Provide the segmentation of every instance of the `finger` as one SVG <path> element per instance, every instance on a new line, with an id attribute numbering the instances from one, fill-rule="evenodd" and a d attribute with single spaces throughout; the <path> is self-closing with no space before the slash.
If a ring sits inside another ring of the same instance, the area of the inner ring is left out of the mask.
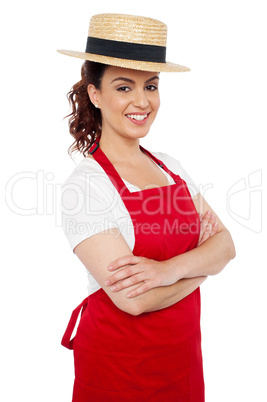
<path id="1" fill-rule="evenodd" d="M 212 229 L 211 236 L 212 236 L 218 232 L 218 222 L 215 222 L 213 226 L 212 225 Z"/>
<path id="2" fill-rule="evenodd" d="M 216 218 L 214 214 L 213 214 L 209 211 L 207 211 L 203 220 L 203 224 L 202 225 L 203 227 L 203 231 L 210 232 L 212 227 L 215 223 L 216 222 Z"/>
<path id="3" fill-rule="evenodd" d="M 208 221 L 211 217 L 212 215 L 211 211 L 209 210 L 207 210 L 204 215 L 203 218 L 203 219 Z"/>
<path id="4" fill-rule="evenodd" d="M 218 229 L 218 222 L 217 224 L 216 220 L 213 224 L 209 223 L 206 228 L 203 234 L 201 241 L 203 242 L 205 241 L 217 233 Z M 215 216 L 214 219 L 215 220 Z"/>
<path id="5" fill-rule="evenodd" d="M 202 243 L 206 241 L 210 236 L 211 235 L 207 232 L 205 232 L 202 238 Z"/>
<path id="6" fill-rule="evenodd" d="M 206 224 L 203 220 L 200 225 L 200 234 L 199 238 L 201 238 L 202 237 L 206 227 Z"/>
<path id="7" fill-rule="evenodd" d="M 202 213 L 200 216 L 201 227 L 200 228 L 200 237 L 201 237 L 205 230 L 208 224 L 213 216 L 211 212 L 209 211 L 205 211 L 207 212 L 203 215 Z"/>
<path id="8" fill-rule="evenodd" d="M 216 220 L 216 216 L 210 211 L 206 211 L 201 222 L 200 232 L 198 246 L 211 237 L 218 232 L 218 224 Z"/>
<path id="9" fill-rule="evenodd" d="M 141 274 L 137 274 L 137 275 L 132 276 L 122 281 L 115 284 L 116 285 L 111 286 L 111 290 L 114 292 L 117 292 L 121 290 L 125 289 L 134 285 L 140 284 L 140 283 L 144 282 L 144 280 Z"/>
<path id="10" fill-rule="evenodd" d="M 209 223 L 207 219 L 208 218 L 203 218 L 203 222 L 202 220 L 200 230 L 200 234 L 199 238 L 201 242 L 203 239 L 203 237 L 205 233 L 207 230 L 208 225 Z"/>
<path id="11" fill-rule="evenodd" d="M 120 258 L 112 262 L 107 268 L 110 271 L 112 271 L 127 265 L 131 265 L 136 264 L 141 261 L 140 257 L 132 255 L 128 255 Z"/>
<path id="12" fill-rule="evenodd" d="M 210 219 L 209 222 L 212 226 L 213 225 L 216 223 L 216 219 L 215 215 L 212 214 Z"/>
<path id="13" fill-rule="evenodd" d="M 218 222 L 216 220 L 216 216 L 212 214 L 211 218 L 209 222 L 210 226 L 211 224 L 210 237 L 214 235 L 216 232 L 217 234 L 218 226 Z"/>
<path id="14" fill-rule="evenodd" d="M 201 241 L 203 242 L 207 240 L 210 236 L 212 231 L 212 225 L 209 223 L 207 223 L 204 230 Z"/>
<path id="15" fill-rule="evenodd" d="M 146 292 L 152 288 L 154 287 L 153 284 L 153 282 L 146 282 L 136 288 L 132 290 L 128 293 L 127 293 L 126 297 L 128 298 L 132 298 L 137 296 Z"/>
<path id="16" fill-rule="evenodd" d="M 135 266 L 128 266 L 124 268 L 110 276 L 105 282 L 105 285 L 110 286 L 116 283 L 132 276 L 135 275 L 140 272 L 140 268 L 136 268 Z"/>

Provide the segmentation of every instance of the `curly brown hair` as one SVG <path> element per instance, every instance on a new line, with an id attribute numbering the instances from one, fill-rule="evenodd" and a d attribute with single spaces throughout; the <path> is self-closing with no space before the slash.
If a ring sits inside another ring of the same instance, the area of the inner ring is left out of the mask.
<path id="1" fill-rule="evenodd" d="M 101 89 L 101 83 L 103 75 L 108 66 L 104 64 L 89 61 L 85 61 L 81 69 L 81 80 L 74 85 L 73 86 L 67 95 L 72 111 L 67 117 L 69 120 L 68 122 L 70 134 L 74 137 L 75 140 L 68 150 L 69 154 L 75 151 L 82 153 L 84 157 L 88 156 L 90 147 L 101 134 L 102 126 L 101 110 L 95 108 L 95 107 L 90 100 L 88 95 L 87 88 L 89 84 L 93 84 L 97 89 Z"/>

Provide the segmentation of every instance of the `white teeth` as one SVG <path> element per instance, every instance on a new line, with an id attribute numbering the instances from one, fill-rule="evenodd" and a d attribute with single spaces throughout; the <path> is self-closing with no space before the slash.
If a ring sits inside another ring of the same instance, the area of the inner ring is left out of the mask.
<path id="1" fill-rule="evenodd" d="M 146 114 L 144 115 L 127 115 L 127 117 L 128 117 L 135 120 L 141 121 L 145 119 L 148 115 Z"/>

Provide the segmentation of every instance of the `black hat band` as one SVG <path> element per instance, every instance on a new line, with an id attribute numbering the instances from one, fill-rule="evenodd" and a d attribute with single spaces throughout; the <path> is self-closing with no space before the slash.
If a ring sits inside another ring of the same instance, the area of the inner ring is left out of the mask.
<path id="1" fill-rule="evenodd" d="M 142 44 L 125 42 L 103 39 L 92 37 L 88 37 L 87 42 L 86 49 L 86 53 L 95 54 L 104 56 L 117 58 L 130 60 L 134 60 L 148 62 L 162 63 L 166 63 L 166 47 L 153 45 Z"/>

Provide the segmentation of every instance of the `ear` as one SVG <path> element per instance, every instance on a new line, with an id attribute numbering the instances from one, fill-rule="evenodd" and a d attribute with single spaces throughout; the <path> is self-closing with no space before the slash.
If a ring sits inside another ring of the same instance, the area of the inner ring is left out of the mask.
<path id="1" fill-rule="evenodd" d="M 98 105 L 99 101 L 98 100 L 98 92 L 99 92 L 95 87 L 93 84 L 89 84 L 87 88 L 88 95 L 90 100 L 93 104 L 94 105 Z"/>

